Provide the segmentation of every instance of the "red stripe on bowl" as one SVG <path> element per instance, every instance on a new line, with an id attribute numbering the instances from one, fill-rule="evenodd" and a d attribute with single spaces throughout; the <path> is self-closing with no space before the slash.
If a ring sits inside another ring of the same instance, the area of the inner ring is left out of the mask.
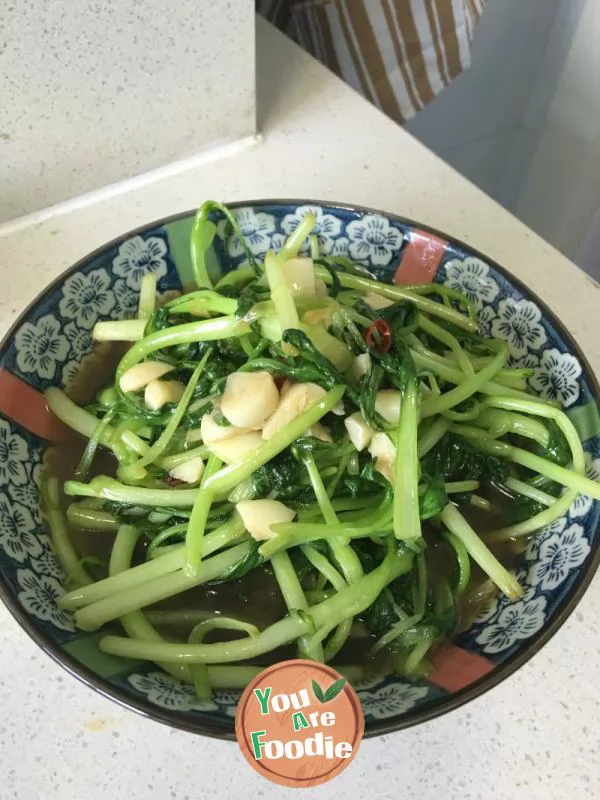
<path id="1" fill-rule="evenodd" d="M 424 231 L 415 230 L 410 235 L 409 241 L 402 254 L 400 263 L 394 276 L 394 284 L 410 285 L 422 284 L 431 282 L 439 267 L 448 243 L 444 240 Z"/>
<path id="2" fill-rule="evenodd" d="M 0 368 L 0 412 L 29 431 L 40 437 L 54 442 L 63 441 L 72 435 L 70 429 L 66 426 L 48 409 L 44 395 L 34 388 L 3 368 Z"/>
<path id="3" fill-rule="evenodd" d="M 482 656 L 464 650 L 452 644 L 448 644 L 432 655 L 431 660 L 434 670 L 427 677 L 429 682 L 450 692 L 456 692 L 466 687 L 490 672 L 494 669 L 495 664 Z"/>

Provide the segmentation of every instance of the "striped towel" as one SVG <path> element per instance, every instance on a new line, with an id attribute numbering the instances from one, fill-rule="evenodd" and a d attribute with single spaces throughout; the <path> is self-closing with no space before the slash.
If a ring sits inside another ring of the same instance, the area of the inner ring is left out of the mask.
<path id="1" fill-rule="evenodd" d="M 258 11 L 369 100 L 398 122 L 403 123 L 433 99 L 453 78 L 470 65 L 472 32 L 487 0 L 257 0 Z"/>

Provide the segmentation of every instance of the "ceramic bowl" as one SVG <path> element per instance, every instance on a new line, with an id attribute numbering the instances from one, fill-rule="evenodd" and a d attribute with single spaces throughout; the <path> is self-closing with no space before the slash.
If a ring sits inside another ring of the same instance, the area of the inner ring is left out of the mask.
<path id="1" fill-rule="evenodd" d="M 57 607 L 64 580 L 38 507 L 37 479 L 45 450 L 61 435 L 61 427 L 47 411 L 42 392 L 50 386 L 67 386 L 92 352 L 91 330 L 97 320 L 123 318 L 135 311 L 142 275 L 154 271 L 161 293 L 190 284 L 189 236 L 193 218 L 192 212 L 153 223 L 119 238 L 81 260 L 44 291 L 20 317 L 0 347 L 0 595 L 21 625 L 51 657 L 82 681 L 121 704 L 169 725 L 221 738 L 232 738 L 238 692 L 217 692 L 211 703 L 198 702 L 192 689 L 161 672 L 154 664 L 128 662 L 99 653 L 97 645 L 100 634 L 75 631 L 72 617 Z M 380 280 L 408 284 L 436 281 L 463 292 L 477 307 L 484 331 L 509 342 L 512 363 L 534 368 L 530 387 L 545 397 L 559 400 L 582 437 L 589 477 L 600 480 L 600 426 L 598 385 L 581 351 L 553 313 L 514 277 L 484 256 L 442 234 L 399 217 L 362 208 L 293 201 L 262 201 L 231 206 L 249 246 L 256 257 L 280 246 L 309 209 L 316 213 L 320 248 L 324 254 L 340 254 L 368 267 Z M 437 653 L 429 679 L 411 682 L 386 676 L 357 687 L 365 717 L 367 735 L 377 735 L 431 719 L 480 695 L 518 669 L 555 633 L 579 601 L 599 562 L 598 503 L 580 496 L 565 516 L 534 537 L 515 570 L 525 594 L 518 603 L 495 598 L 463 635 Z M 234 269 L 244 258 L 240 242 L 221 224 L 211 256 L 226 270 Z"/>

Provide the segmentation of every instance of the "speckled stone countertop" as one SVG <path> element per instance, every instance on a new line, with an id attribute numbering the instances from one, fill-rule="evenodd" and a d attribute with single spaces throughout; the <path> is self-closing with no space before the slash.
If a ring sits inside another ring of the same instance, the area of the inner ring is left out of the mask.
<path id="1" fill-rule="evenodd" d="M 0 265 L 6 274 L 0 299 L 0 326 L 4 331 L 41 286 L 89 251 L 136 225 L 195 206 L 206 197 L 231 200 L 281 196 L 352 202 L 393 211 L 428 223 L 472 244 L 517 274 L 556 311 L 583 347 L 593 367 L 600 373 L 600 340 L 596 334 L 600 300 L 598 286 L 544 242 L 280 36 L 261 23 L 258 42 L 262 140 L 223 159 L 201 164 L 141 187 L 130 187 L 41 220 L 0 229 Z M 516 798 L 600 797 L 600 646 L 600 581 L 597 577 L 573 615 L 549 644 L 514 676 L 471 704 L 417 728 L 365 742 L 351 767 L 331 783 L 301 795 L 327 800 L 338 796 L 430 800 Z M 159 725 L 128 712 L 84 687 L 51 661 L 25 635 L 4 609 L 0 609 L 0 798 L 26 800 L 84 797 L 95 800 L 155 797 L 159 800 L 291 796 L 292 791 L 273 786 L 250 770 L 235 745 L 191 736 Z"/>
<path id="2" fill-rule="evenodd" d="M 254 30 L 254 3 L 250 0 L 179 0 L 167 7 L 163 0 L 109 0 L 84 2 L 21 0 L 3 3 L 0 27 L 0 73 L 2 77 L 2 100 L 0 110 L 0 222 L 36 210 L 113 182 L 141 174 L 166 162 L 255 132 Z"/>

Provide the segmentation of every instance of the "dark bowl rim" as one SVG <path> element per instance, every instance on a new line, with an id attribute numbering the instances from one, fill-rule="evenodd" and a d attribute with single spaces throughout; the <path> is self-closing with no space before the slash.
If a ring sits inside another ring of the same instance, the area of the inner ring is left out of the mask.
<path id="1" fill-rule="evenodd" d="M 563 625 L 579 603 L 600 565 L 600 540 L 596 538 L 591 555 L 548 623 L 503 663 L 494 667 L 489 673 L 466 687 L 437 701 L 430 707 L 407 714 L 398 719 L 368 721 L 365 727 L 365 738 L 393 733 L 439 717 L 481 696 L 511 676 L 541 650 Z M 200 719 L 186 712 L 170 712 L 133 697 L 99 677 L 47 638 L 43 631 L 21 607 L 0 571 L 0 598 L 18 623 L 49 657 L 88 687 L 125 708 L 147 718 L 187 732 L 235 742 L 235 732 L 225 730 L 211 717 Z M 590 364 L 576 340 L 545 302 L 510 271 L 471 245 L 430 226 L 393 213 L 358 205 L 337 202 L 300 199 L 265 198 L 224 203 L 229 208 L 272 206 L 311 206 L 360 214 L 378 214 L 398 224 L 429 233 L 480 258 L 537 303 L 544 315 L 548 317 L 581 363 L 594 400 L 600 403 L 600 385 Z M 49 291 L 94 258 L 132 236 L 191 217 L 196 213 L 196 208 L 155 220 L 123 233 L 80 258 L 41 290 L 19 315 L 0 341 L 0 358 L 9 345 L 15 333 L 33 309 Z"/>

